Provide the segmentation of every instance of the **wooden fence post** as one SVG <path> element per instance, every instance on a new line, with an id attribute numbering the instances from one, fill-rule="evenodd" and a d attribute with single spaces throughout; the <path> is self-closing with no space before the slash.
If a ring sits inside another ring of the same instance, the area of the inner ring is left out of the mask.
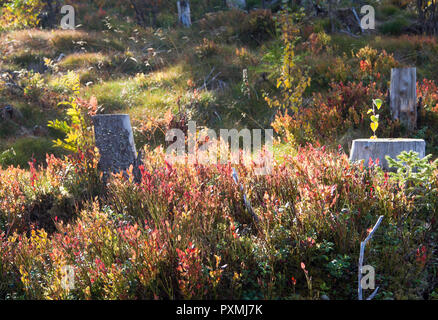
<path id="1" fill-rule="evenodd" d="M 405 125 L 409 131 L 416 129 L 417 123 L 417 109 L 416 76 L 416 68 L 393 68 L 391 71 L 390 100 L 391 117 L 395 120 L 399 119 L 401 123 Z"/>

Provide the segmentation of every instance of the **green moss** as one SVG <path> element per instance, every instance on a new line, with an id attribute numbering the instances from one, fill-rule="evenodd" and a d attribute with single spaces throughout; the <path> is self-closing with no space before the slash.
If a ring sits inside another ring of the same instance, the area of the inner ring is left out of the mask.
<path id="1" fill-rule="evenodd" d="M 19 125 L 11 121 L 1 120 L 0 121 L 0 138 L 3 139 L 8 138 L 15 135 L 16 133 L 19 129 Z"/>
<path id="2" fill-rule="evenodd" d="M 19 51 L 19 52 L 14 53 L 13 55 L 8 58 L 8 60 L 14 64 L 23 68 L 28 68 L 30 65 L 35 64 L 43 64 L 43 54 L 38 52 Z"/>
<path id="3" fill-rule="evenodd" d="M 76 54 L 78 53 L 69 55 L 62 60 L 59 64 L 60 68 L 65 70 L 69 70 L 81 68 L 88 68 L 92 67 L 96 68 L 100 68 L 108 66 L 110 59 L 106 55 L 99 53 L 86 53 Z"/>
<path id="4" fill-rule="evenodd" d="M 382 20 L 391 16 L 393 16 L 399 13 L 400 11 L 400 9 L 395 6 L 391 4 L 385 4 L 381 6 L 376 11 L 376 15 L 377 19 L 381 19 Z"/>
<path id="5" fill-rule="evenodd" d="M 26 138 L 19 139 L 5 148 L 3 151 L 9 149 L 13 149 L 15 153 L 14 157 L 9 156 L 4 159 L 2 165 L 5 166 L 13 165 L 14 166 L 19 166 L 23 168 L 28 168 L 28 162 L 35 158 L 37 163 L 43 164 L 46 158 L 46 154 L 54 154 L 60 156 L 64 153 L 58 148 L 54 148 L 52 140 L 45 138 L 26 137 Z"/>

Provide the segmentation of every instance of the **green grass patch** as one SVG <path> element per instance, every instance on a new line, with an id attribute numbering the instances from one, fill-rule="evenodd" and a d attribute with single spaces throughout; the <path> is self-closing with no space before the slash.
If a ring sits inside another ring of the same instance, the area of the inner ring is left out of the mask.
<path id="1" fill-rule="evenodd" d="M 59 63 L 59 67 L 63 70 L 70 70 L 82 68 L 91 68 L 89 67 L 100 68 L 107 67 L 111 61 L 108 56 L 101 53 L 75 53 L 67 56 Z"/>
<path id="2" fill-rule="evenodd" d="M 29 168 L 28 162 L 33 160 L 34 158 L 38 164 L 45 164 L 46 154 L 53 154 L 57 156 L 60 156 L 65 153 L 60 149 L 53 146 L 52 140 L 47 138 L 26 137 L 17 140 L 3 148 L 2 147 L 3 151 L 10 150 L 14 152 L 14 156 L 4 156 L 1 164 L 4 168 L 11 165 L 15 166 L 19 166 L 23 168 Z"/>

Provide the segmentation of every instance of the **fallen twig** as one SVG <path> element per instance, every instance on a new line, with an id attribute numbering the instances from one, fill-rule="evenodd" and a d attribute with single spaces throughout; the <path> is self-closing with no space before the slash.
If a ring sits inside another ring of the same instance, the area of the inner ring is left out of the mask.
<path id="1" fill-rule="evenodd" d="M 232 176 L 236 184 L 239 185 L 240 189 L 243 193 L 243 197 L 245 206 L 256 222 L 259 220 L 256 214 L 255 214 L 249 201 L 247 198 L 243 188 L 242 184 L 239 184 L 239 180 L 237 172 L 234 167 L 233 169 L 232 167 Z"/>
<path id="2" fill-rule="evenodd" d="M 362 271 L 364 255 L 365 248 L 366 244 L 372 237 L 375 231 L 376 231 L 380 224 L 384 216 L 383 215 L 379 217 L 379 218 L 375 225 L 364 241 L 360 243 L 360 253 L 358 269 L 358 300 L 363 300 L 362 289 L 361 281 L 362 279 Z M 375 295 L 376 295 L 379 288 L 378 286 L 374 291 L 367 299 L 368 300 L 369 300 L 373 299 Z"/>

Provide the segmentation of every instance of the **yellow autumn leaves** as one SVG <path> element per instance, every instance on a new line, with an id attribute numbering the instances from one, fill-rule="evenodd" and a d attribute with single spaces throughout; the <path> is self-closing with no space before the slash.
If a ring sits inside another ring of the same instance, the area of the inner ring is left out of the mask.
<path id="1" fill-rule="evenodd" d="M 377 110 L 380 110 L 381 107 L 383 103 L 384 102 L 380 99 L 373 99 L 373 106 L 372 108 L 368 110 L 367 114 L 372 114 L 370 118 L 371 119 L 371 123 L 370 125 L 371 129 L 373 132 L 373 136 L 370 137 L 370 139 L 377 139 L 376 132 L 379 126 L 379 116 L 376 112 L 375 108 L 377 108 Z"/>

